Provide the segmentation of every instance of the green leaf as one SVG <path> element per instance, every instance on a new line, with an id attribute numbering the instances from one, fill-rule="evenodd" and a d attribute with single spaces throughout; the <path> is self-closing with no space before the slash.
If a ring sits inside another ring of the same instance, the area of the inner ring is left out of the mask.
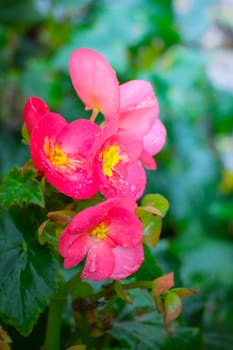
<path id="1" fill-rule="evenodd" d="M 37 220 L 36 215 L 31 212 L 26 208 L 14 208 L 9 212 L 3 212 L 0 229 L 0 315 L 4 322 L 12 325 L 24 336 L 28 335 L 37 321 L 40 314 L 49 302 L 49 298 L 55 294 L 56 290 L 56 277 L 57 279 L 56 269 L 57 265 L 47 246 L 41 247 L 34 238 Z"/>
<path id="2" fill-rule="evenodd" d="M 153 300 L 148 291 L 139 290 L 135 290 L 131 292 L 134 301 L 133 304 L 126 304 L 126 306 L 115 321 L 112 328 L 109 333 L 120 342 L 121 346 L 127 344 L 127 349 L 136 349 L 159 350 L 160 348 L 159 344 L 163 341 L 164 337 L 164 333 L 162 331 L 163 324 L 162 321 L 162 317 L 157 314 Z M 124 315 L 124 319 L 120 319 L 123 317 Z"/>
<path id="3" fill-rule="evenodd" d="M 17 167 L 12 168 L 8 174 L 4 176 L 3 181 L 0 187 L 0 201 L 7 207 L 14 205 L 22 205 L 26 203 L 35 204 L 44 207 L 44 200 L 41 185 L 35 178 L 36 176 L 36 171 L 32 168 L 28 168 L 24 171 Z"/>
<path id="4" fill-rule="evenodd" d="M 164 319 L 166 324 L 167 324 L 174 320 L 180 315 L 182 308 L 182 303 L 180 298 L 176 293 L 170 292 L 170 293 L 166 295 L 164 302 Z"/>
<path id="5" fill-rule="evenodd" d="M 160 236 L 162 225 L 162 220 L 160 216 L 155 216 L 143 208 L 139 207 L 136 212 L 137 215 L 140 219 L 142 223 L 144 229 L 143 234 L 143 242 L 150 247 L 154 247 L 156 246 Z"/>
<path id="6" fill-rule="evenodd" d="M 151 294 L 154 296 L 159 296 L 170 288 L 174 286 L 174 274 L 175 273 L 171 272 L 167 274 L 158 278 L 157 278 L 153 281 L 152 290 Z"/>
<path id="7" fill-rule="evenodd" d="M 153 214 L 158 215 L 163 217 L 166 215 L 167 211 L 169 208 L 169 203 L 167 199 L 161 195 L 159 194 L 147 194 L 142 200 L 141 202 L 143 207 L 145 209 Z"/>
<path id="8" fill-rule="evenodd" d="M 202 334 L 199 328 L 184 327 L 186 326 L 182 325 L 182 327 L 177 327 L 177 325 L 175 325 L 175 330 L 173 325 L 172 324 L 173 328 L 172 334 L 168 337 L 164 347 L 163 349 L 170 350 L 188 350 L 186 349 L 193 350 L 197 350 L 195 349 L 202 350 L 207 348 L 203 346 L 203 344 Z M 213 346 L 208 349 L 214 350 Z M 225 348 L 220 348 L 223 350 L 228 350 Z M 207 344 L 206 341 L 205 344 Z"/>
<path id="9" fill-rule="evenodd" d="M 158 264 L 157 263 L 156 259 L 151 249 L 146 246 L 144 246 L 144 260 L 141 266 L 137 272 L 135 274 L 137 280 L 144 280 L 142 281 L 149 280 L 153 280 L 156 278 L 161 276 L 162 275 L 162 271 Z"/>

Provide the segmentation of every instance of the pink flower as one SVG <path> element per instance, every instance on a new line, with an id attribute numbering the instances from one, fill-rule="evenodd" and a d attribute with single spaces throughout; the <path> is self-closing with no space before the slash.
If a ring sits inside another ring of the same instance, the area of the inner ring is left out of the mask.
<path id="1" fill-rule="evenodd" d="M 136 202 L 126 198 L 112 198 L 93 207 L 87 208 L 77 214 L 63 232 L 60 238 L 59 245 L 59 252 L 64 258 L 64 267 L 69 268 L 73 267 L 80 263 L 86 257 L 85 265 L 80 278 L 96 281 L 106 279 L 122 279 L 127 277 L 138 270 L 143 260 L 142 234 L 143 230 L 142 225 L 138 218 L 135 216 Z"/>
<path id="2" fill-rule="evenodd" d="M 61 192 L 73 198 L 81 199 L 85 198 L 89 198 L 95 194 L 98 190 L 98 184 L 95 180 L 96 176 L 94 172 L 93 161 L 101 139 L 102 131 L 97 125 L 90 121 L 81 119 L 68 123 L 63 117 L 58 114 L 52 112 L 41 118 L 32 131 L 30 141 L 30 149 L 33 162 L 38 169 L 43 172 L 48 182 Z"/>
<path id="3" fill-rule="evenodd" d="M 29 98 L 28 98 L 25 104 L 23 112 L 23 118 L 28 132 L 30 135 L 32 131 L 37 122 L 45 115 L 50 112 L 49 108 L 45 102 L 41 99 L 38 97 L 31 97 Z"/>
<path id="4" fill-rule="evenodd" d="M 120 86 L 120 109 L 118 117 L 118 128 L 129 131 L 141 139 L 143 144 L 140 159 L 146 168 L 155 169 L 156 167 L 156 163 L 152 156 L 158 153 L 165 144 L 166 136 L 166 130 L 162 123 L 158 118 L 159 110 L 159 105 L 151 84 L 143 80 L 132 80 Z"/>
<path id="5" fill-rule="evenodd" d="M 140 158 L 144 165 L 151 169 L 156 169 L 156 164 L 153 156 L 163 147 L 166 137 L 166 131 L 162 123 L 158 122 L 159 106 L 151 84 L 143 80 L 133 80 L 119 86 L 118 80 L 115 72 L 105 58 L 97 52 L 91 49 L 86 48 L 82 48 L 74 51 L 70 56 L 69 67 L 71 79 L 74 87 L 78 95 L 85 105 L 87 109 L 93 109 L 93 113 L 91 119 L 94 120 L 98 112 L 102 112 L 108 123 L 113 120 L 117 122 L 119 130 L 125 130 L 142 140 L 142 152 Z"/>
<path id="6" fill-rule="evenodd" d="M 141 164 L 138 159 L 141 153 L 141 149 L 142 145 L 141 141 L 134 136 L 125 131 L 121 131 L 107 138 L 103 144 L 97 156 L 95 161 L 99 178 L 99 187 L 100 191 L 105 197 L 110 198 L 117 196 L 125 197 L 129 197 L 133 199 L 137 199 L 140 198 L 144 191 L 146 183 L 146 174 Z"/>
<path id="7" fill-rule="evenodd" d="M 69 69 L 72 82 L 75 89 L 78 95 L 85 105 L 87 110 L 92 109 L 98 112 L 102 112 L 107 120 L 116 116 L 119 109 L 119 103 L 120 97 L 119 84 L 115 72 L 104 57 L 94 50 L 86 48 L 80 48 L 71 53 L 69 64 Z"/>

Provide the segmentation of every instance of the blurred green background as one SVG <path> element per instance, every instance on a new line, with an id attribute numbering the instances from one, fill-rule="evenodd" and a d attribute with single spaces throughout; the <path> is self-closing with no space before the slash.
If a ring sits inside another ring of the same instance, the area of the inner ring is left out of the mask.
<path id="1" fill-rule="evenodd" d="M 170 201 L 170 210 L 164 221 L 163 231 L 160 243 L 155 249 L 155 255 L 165 272 L 174 271 L 177 285 L 193 288 L 201 288 L 201 293 L 185 300 L 181 323 L 196 330 L 192 335 L 184 332 L 178 336 L 191 340 L 186 344 L 190 349 L 231 350 L 233 342 L 233 57 L 233 1 L 227 0 L 66 0 L 0 0 L 0 106 L 0 176 L 4 174 L 14 165 L 22 165 L 29 157 L 28 149 L 21 141 L 22 112 L 25 101 L 30 96 L 38 96 L 45 100 L 52 110 L 61 113 L 69 120 L 87 116 L 71 85 L 67 65 L 70 52 L 79 47 L 89 47 L 97 50 L 107 58 L 117 72 L 120 82 L 132 79 L 147 79 L 153 84 L 160 104 L 160 117 L 166 126 L 168 134 L 166 146 L 157 157 L 158 171 L 148 171 L 148 182 L 147 191 L 164 195 Z M 186 349 L 186 345 L 174 344 L 172 349 Z"/>

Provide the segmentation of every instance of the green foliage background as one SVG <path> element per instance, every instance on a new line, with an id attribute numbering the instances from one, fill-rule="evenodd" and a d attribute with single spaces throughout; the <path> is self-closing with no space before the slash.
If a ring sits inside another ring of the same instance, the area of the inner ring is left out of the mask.
<path id="1" fill-rule="evenodd" d="M 4 175 L 14 164 L 22 166 L 29 157 L 28 148 L 21 143 L 22 110 L 26 99 L 30 96 L 38 96 L 45 100 L 52 110 L 59 112 L 69 120 L 86 117 L 82 106 L 71 85 L 67 66 L 69 54 L 77 47 L 88 47 L 96 49 L 108 59 L 117 72 L 121 82 L 133 79 L 148 79 L 153 85 L 160 103 L 160 117 L 167 127 L 168 134 L 166 147 L 157 157 L 158 171 L 148 173 L 147 193 L 161 193 L 170 201 L 170 210 L 164 221 L 162 237 L 155 251 L 158 262 L 165 272 L 174 271 L 177 284 L 192 288 L 201 288 L 201 293 L 185 300 L 183 313 L 174 337 L 163 339 L 161 319 L 156 319 L 150 329 L 151 320 L 148 314 L 140 335 L 140 316 L 135 323 L 127 324 L 128 315 L 133 311 L 129 307 L 125 312 L 124 323 L 119 319 L 111 331 L 113 335 L 121 332 L 125 349 L 191 349 L 231 350 L 233 342 L 233 140 L 233 21 L 233 4 L 218 0 L 175 0 L 65 0 L 1 0 L 0 23 L 0 105 L 0 176 Z M 26 341 L 13 330 L 9 329 L 14 341 L 13 349 L 26 348 L 39 349 L 38 340 L 44 328 L 44 315 L 42 315 L 32 335 Z M 137 296 L 147 309 L 148 300 L 142 296 Z M 132 332 L 137 335 L 136 343 L 131 338 Z M 143 336 L 147 341 L 141 343 Z"/>

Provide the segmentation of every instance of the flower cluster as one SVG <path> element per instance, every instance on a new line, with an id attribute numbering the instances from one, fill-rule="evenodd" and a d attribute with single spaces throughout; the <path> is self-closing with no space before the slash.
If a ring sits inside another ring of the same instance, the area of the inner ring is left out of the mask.
<path id="1" fill-rule="evenodd" d="M 48 182 L 61 192 L 75 199 L 87 199 L 99 192 L 107 199 L 103 202 L 78 213 L 62 233 L 59 243 L 59 252 L 64 258 L 64 267 L 69 268 L 75 266 L 86 257 L 85 265 L 81 277 L 86 279 L 101 280 L 106 278 L 117 279 L 125 278 L 137 270 L 143 261 L 142 232 L 142 226 L 135 214 L 136 202 L 143 194 L 146 183 L 146 174 L 144 168 L 156 169 L 156 164 L 153 156 L 158 153 L 165 143 L 166 131 L 162 123 L 158 118 L 159 107 L 151 85 L 143 80 L 132 80 L 120 86 L 115 72 L 103 56 L 91 49 L 81 48 L 73 52 L 70 57 L 69 68 L 72 83 L 79 97 L 85 105 L 85 109 L 93 111 L 90 120 L 84 119 L 78 119 L 69 123 L 60 115 L 51 111 L 44 101 L 36 97 L 32 97 L 27 100 L 24 110 L 24 120 L 27 130 L 30 135 L 30 150 L 32 159 L 37 169 L 43 173 Z M 102 114 L 104 121 L 99 125 L 94 122 L 98 113 Z"/>

